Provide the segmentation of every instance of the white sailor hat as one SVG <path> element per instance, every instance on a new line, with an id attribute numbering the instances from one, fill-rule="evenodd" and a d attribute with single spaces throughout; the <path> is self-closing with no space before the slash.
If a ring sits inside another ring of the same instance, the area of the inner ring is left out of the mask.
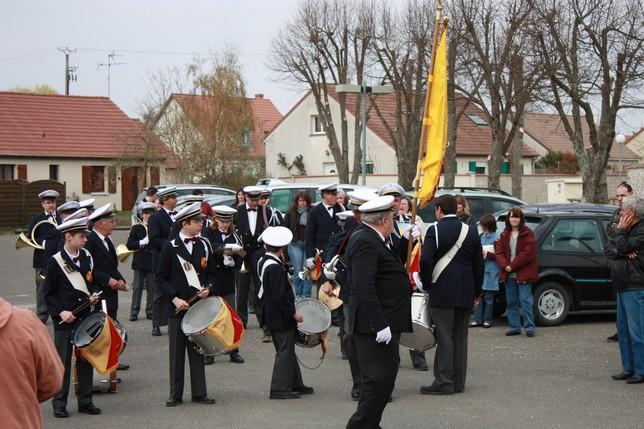
<path id="1" fill-rule="evenodd" d="M 144 201 L 142 201 L 139 205 L 139 210 L 142 214 L 145 211 L 152 211 L 152 212 L 156 211 L 156 204 L 152 202 Z"/>
<path id="2" fill-rule="evenodd" d="M 349 199 L 348 209 L 352 210 L 356 210 L 363 204 L 368 201 L 377 197 L 375 193 L 364 190 L 358 190 L 356 191 L 352 191 L 348 193 Z"/>
<path id="3" fill-rule="evenodd" d="M 182 204 L 187 204 L 197 202 L 203 202 L 205 198 L 203 195 L 186 195 L 188 196 L 184 196 L 180 197 L 180 199 L 179 203 Z"/>
<path id="4" fill-rule="evenodd" d="M 390 195 L 397 196 L 401 196 L 405 195 L 405 192 L 403 187 L 395 183 L 388 183 L 390 184 L 383 185 L 379 190 L 378 194 L 379 196 Z"/>
<path id="5" fill-rule="evenodd" d="M 84 218 L 82 217 L 87 217 L 89 213 L 87 209 L 85 208 L 80 208 L 65 218 L 65 222 L 70 220 Z"/>
<path id="6" fill-rule="evenodd" d="M 156 196 L 163 200 L 165 198 L 171 197 L 173 196 L 177 197 L 176 187 L 172 186 L 168 186 L 170 187 L 165 187 L 157 191 Z"/>
<path id="7" fill-rule="evenodd" d="M 353 210 L 347 210 L 345 211 L 344 211 L 336 213 L 336 217 L 340 220 L 342 221 L 346 221 L 348 219 L 347 218 L 355 216 Z"/>
<path id="8" fill-rule="evenodd" d="M 113 203 L 108 203 L 96 209 L 89 217 L 89 220 L 94 223 L 104 218 L 108 218 L 113 216 Z"/>
<path id="9" fill-rule="evenodd" d="M 265 244 L 272 247 L 283 247 L 288 245 L 293 240 L 293 235 L 290 229 L 285 227 L 279 226 L 274 227 L 270 227 L 266 228 L 262 234 L 262 239 Z"/>
<path id="10" fill-rule="evenodd" d="M 330 183 L 332 184 L 323 185 L 319 186 L 318 189 L 321 193 L 328 192 L 329 192 L 333 193 L 338 191 L 338 183 Z"/>
<path id="11" fill-rule="evenodd" d="M 38 194 L 39 199 L 43 200 L 48 199 L 56 199 L 60 196 L 58 192 L 54 190 L 49 189 L 43 191 Z"/>
<path id="12" fill-rule="evenodd" d="M 259 199 L 262 193 L 263 190 L 264 189 L 256 186 L 247 186 L 243 188 L 243 191 L 247 198 L 252 199 L 252 200 Z"/>
<path id="13" fill-rule="evenodd" d="M 195 202 L 184 207 L 175 215 L 171 218 L 175 222 L 180 222 L 190 220 L 194 218 L 202 219 L 201 208 L 201 203 Z"/>
<path id="14" fill-rule="evenodd" d="M 72 200 L 64 203 L 60 205 L 57 209 L 58 213 L 64 213 L 78 211 L 76 210 L 80 209 L 80 205 L 78 201 Z"/>
<path id="15" fill-rule="evenodd" d="M 63 233 L 78 230 L 86 230 L 88 225 L 88 217 L 84 217 L 75 219 L 68 220 L 55 227 L 59 232 Z"/>
<path id="16" fill-rule="evenodd" d="M 266 188 L 262 188 L 260 195 L 261 196 L 266 196 L 270 197 L 272 195 L 272 191 L 270 189 Z"/>
<path id="17" fill-rule="evenodd" d="M 385 211 L 392 211 L 392 205 L 394 201 L 394 197 L 390 195 L 386 195 L 384 196 L 380 196 L 366 202 L 359 207 L 359 211 L 363 213 L 373 213 Z"/>
<path id="18" fill-rule="evenodd" d="M 85 208 L 89 210 L 93 210 L 94 208 L 95 198 L 91 198 L 89 199 L 83 200 L 79 202 L 80 209 L 81 208 Z"/>
<path id="19" fill-rule="evenodd" d="M 234 215 L 236 214 L 237 210 L 228 206 L 222 205 L 216 205 L 212 209 L 217 219 L 223 221 L 232 221 Z"/>

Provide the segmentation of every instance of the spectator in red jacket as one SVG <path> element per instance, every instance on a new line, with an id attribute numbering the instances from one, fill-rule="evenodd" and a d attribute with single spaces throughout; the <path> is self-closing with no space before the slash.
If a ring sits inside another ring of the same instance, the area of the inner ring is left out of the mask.
<path id="1" fill-rule="evenodd" d="M 533 303 L 532 284 L 538 280 L 538 273 L 535 235 L 530 228 L 526 226 L 523 212 L 519 207 L 509 209 L 506 219 L 506 226 L 499 239 L 495 243 L 495 254 L 497 263 L 500 268 L 500 281 L 505 282 L 505 289 L 507 305 L 506 312 L 510 329 L 505 336 L 521 335 L 521 319 L 523 319 L 523 329 L 528 337 L 533 337 L 535 333 L 535 327 L 533 311 Z"/>

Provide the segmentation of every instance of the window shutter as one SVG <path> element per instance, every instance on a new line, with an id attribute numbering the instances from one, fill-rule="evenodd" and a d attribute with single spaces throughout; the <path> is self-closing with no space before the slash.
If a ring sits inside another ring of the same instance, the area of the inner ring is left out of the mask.
<path id="1" fill-rule="evenodd" d="M 25 164 L 21 165 L 17 165 L 17 176 L 18 180 L 27 180 L 27 165 L 23 165 Z"/>
<path id="2" fill-rule="evenodd" d="M 470 173 L 476 173 L 477 169 L 476 161 L 469 161 L 469 167 L 468 169 Z"/>
<path id="3" fill-rule="evenodd" d="M 85 194 L 90 194 L 92 191 L 92 170 L 93 170 L 91 166 L 82 166 L 82 192 Z"/>
<path id="4" fill-rule="evenodd" d="M 116 193 L 116 168 L 112 166 L 111 166 L 109 167 L 108 168 L 108 193 L 112 194 Z"/>
<path id="5" fill-rule="evenodd" d="M 160 184 L 160 171 L 159 167 L 152 166 L 151 168 L 150 166 L 150 186 L 156 186 Z"/>
<path id="6" fill-rule="evenodd" d="M 501 166 L 500 173 L 503 174 L 509 174 L 510 172 L 510 163 L 508 162 L 503 162 Z"/>

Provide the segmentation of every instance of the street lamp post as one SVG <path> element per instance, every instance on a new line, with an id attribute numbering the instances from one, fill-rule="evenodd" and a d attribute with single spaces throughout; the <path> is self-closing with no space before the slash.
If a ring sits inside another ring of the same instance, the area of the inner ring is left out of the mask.
<path id="1" fill-rule="evenodd" d="M 366 143 L 367 99 L 369 94 L 382 94 L 394 92 L 394 88 L 390 86 L 370 86 L 362 85 L 340 84 L 336 86 L 336 93 L 361 93 L 361 149 L 362 153 L 361 162 L 361 169 L 362 185 L 366 187 Z"/>
<path id="2" fill-rule="evenodd" d="M 615 142 L 618 144 L 619 148 L 619 170 L 620 180 L 622 180 L 623 174 L 623 149 L 622 149 L 625 142 L 625 137 L 624 135 L 620 133 L 615 136 Z"/>

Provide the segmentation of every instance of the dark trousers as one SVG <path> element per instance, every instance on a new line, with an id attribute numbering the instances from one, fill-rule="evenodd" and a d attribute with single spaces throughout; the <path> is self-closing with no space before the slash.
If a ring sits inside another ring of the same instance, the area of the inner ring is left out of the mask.
<path id="1" fill-rule="evenodd" d="M 348 303 L 344 303 L 342 309 L 344 317 L 344 334 L 342 337 L 342 341 L 344 344 L 344 349 L 348 358 L 353 383 L 353 387 L 359 386 L 361 381 L 361 374 L 360 367 L 357 355 L 356 347 L 354 338 L 354 334 L 349 331 L 349 312 Z"/>
<path id="2" fill-rule="evenodd" d="M 248 322 L 248 305 L 251 286 L 251 281 L 255 282 L 253 277 L 249 271 L 245 273 L 239 273 L 239 280 L 237 292 L 237 312 L 246 327 Z M 254 295 L 253 307 L 259 324 L 265 335 L 270 335 L 269 329 L 262 323 L 263 317 L 263 303 L 256 294 L 259 292 L 259 287 L 256 286 L 253 293 Z"/>
<path id="3" fill-rule="evenodd" d="M 389 344 L 376 343 L 374 334 L 354 334 L 354 339 L 356 346 L 360 368 L 362 372 L 361 393 L 360 398 L 356 412 L 351 416 L 347 424 L 346 429 L 374 429 L 378 428 L 385 407 L 394 387 L 400 361 L 399 354 L 399 342 L 400 334 L 394 334 Z"/>
<path id="4" fill-rule="evenodd" d="M 43 293 L 43 280 L 39 278 L 39 273 L 43 273 L 45 269 L 39 268 L 35 268 L 36 297 L 36 310 L 38 318 L 42 321 L 46 323 L 48 319 L 49 315 Z"/>
<path id="5" fill-rule="evenodd" d="M 292 391 L 303 386 L 303 382 L 300 368 L 295 355 L 295 344 L 296 330 L 294 328 L 288 330 L 272 331 L 272 340 L 275 350 L 275 358 L 270 388 L 271 392 L 279 392 Z"/>
<path id="6" fill-rule="evenodd" d="M 189 341 L 181 329 L 181 324 L 182 318 L 170 318 L 168 322 L 169 348 L 170 398 L 182 399 L 183 396 L 185 363 L 185 355 L 187 351 L 190 370 L 191 392 L 193 399 L 207 396 L 206 383 L 204 361 L 204 357 L 196 349 L 193 343 Z"/>
<path id="7" fill-rule="evenodd" d="M 64 374 L 61 388 L 52 399 L 52 405 L 54 409 L 66 407 L 70 384 L 72 364 L 72 357 L 73 347 L 71 341 L 73 332 L 71 330 L 65 331 L 54 330 L 54 337 L 55 346 L 64 366 Z M 76 394 L 79 407 L 92 403 L 93 366 L 80 356 L 76 361 L 78 389 Z"/>
<path id="8" fill-rule="evenodd" d="M 457 308 L 447 308 L 431 307 L 432 316 L 435 326 L 436 340 L 437 344 L 434 363 L 434 381 L 433 386 L 447 392 L 463 392 L 465 384 L 467 365 L 468 325 L 471 309 Z"/>
<path id="9" fill-rule="evenodd" d="M 153 315 L 152 305 L 153 301 L 152 294 L 154 290 L 155 277 L 153 271 L 134 270 L 134 275 L 131 308 L 130 316 L 138 316 L 140 309 L 142 298 L 143 290 L 146 290 L 146 302 L 145 311 L 147 319 L 151 319 Z"/>
<path id="10" fill-rule="evenodd" d="M 168 326 L 169 310 L 170 305 L 167 298 L 162 291 L 160 286 L 156 284 L 155 279 L 150 285 L 154 287 L 151 293 L 153 297 L 152 320 L 153 327 Z M 159 254 L 157 252 L 153 252 L 153 266 L 158 267 Z"/>

